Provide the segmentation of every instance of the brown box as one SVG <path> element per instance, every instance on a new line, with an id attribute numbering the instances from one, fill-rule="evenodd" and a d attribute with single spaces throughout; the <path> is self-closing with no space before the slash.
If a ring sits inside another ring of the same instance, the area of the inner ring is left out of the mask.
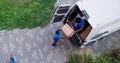
<path id="1" fill-rule="evenodd" d="M 63 26 L 62 26 L 61 30 L 64 32 L 67 37 L 72 37 L 74 35 L 74 31 L 67 23 Z"/>

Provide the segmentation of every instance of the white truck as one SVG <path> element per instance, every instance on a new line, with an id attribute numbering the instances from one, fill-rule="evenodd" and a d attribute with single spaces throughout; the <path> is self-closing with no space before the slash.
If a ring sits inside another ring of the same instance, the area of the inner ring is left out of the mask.
<path id="1" fill-rule="evenodd" d="M 86 24 L 87 23 L 82 31 L 83 32 L 78 32 L 73 35 L 73 36 L 69 38 L 71 43 L 76 46 L 80 47 L 81 45 L 81 41 L 83 41 L 84 40 L 86 45 L 91 42 L 95 42 L 101 39 L 102 38 L 103 38 L 109 34 L 110 34 L 118 30 L 120 30 L 120 0 L 83 0 L 81 1 L 82 0 L 78 1 L 74 4 L 72 6 L 66 5 L 59 5 L 57 6 L 53 15 L 50 22 L 52 23 L 57 22 L 63 22 L 63 26 L 67 21 L 68 23 L 69 19 L 76 19 L 74 18 L 79 17 L 86 16 L 87 18 Z"/>

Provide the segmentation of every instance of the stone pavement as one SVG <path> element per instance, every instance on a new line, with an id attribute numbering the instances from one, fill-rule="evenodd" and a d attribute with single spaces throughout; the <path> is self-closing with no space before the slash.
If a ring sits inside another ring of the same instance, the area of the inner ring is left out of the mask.
<path id="1" fill-rule="evenodd" d="M 70 43 L 69 43 L 66 39 L 65 44 L 63 40 L 60 40 L 60 41 L 57 46 L 58 47 L 52 47 L 51 44 L 53 41 L 52 37 L 53 35 L 54 29 L 55 31 L 58 27 L 59 28 L 58 24 L 50 25 L 51 26 L 46 27 L 43 29 L 39 28 L 39 27 L 31 29 L 17 29 L 10 31 L 1 32 L 0 35 L 0 63 L 6 63 L 6 59 L 9 59 L 10 56 L 8 56 L 12 53 L 14 56 L 17 62 L 18 63 L 64 63 L 64 62 L 66 59 L 68 52 L 72 50 Z M 52 26 L 56 26 L 57 25 L 57 27 L 56 28 Z"/>

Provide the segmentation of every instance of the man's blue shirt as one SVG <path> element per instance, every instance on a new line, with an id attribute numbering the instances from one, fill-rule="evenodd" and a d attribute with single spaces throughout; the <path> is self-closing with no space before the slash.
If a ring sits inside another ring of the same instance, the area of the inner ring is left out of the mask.
<path id="1" fill-rule="evenodd" d="M 80 28 L 85 26 L 85 20 L 84 19 L 80 19 L 82 20 L 74 27 L 74 31 L 79 30 L 77 29 L 81 29 Z"/>
<path id="2" fill-rule="evenodd" d="M 55 33 L 54 35 L 54 39 L 59 40 L 62 36 L 60 33 L 58 34 Z"/>

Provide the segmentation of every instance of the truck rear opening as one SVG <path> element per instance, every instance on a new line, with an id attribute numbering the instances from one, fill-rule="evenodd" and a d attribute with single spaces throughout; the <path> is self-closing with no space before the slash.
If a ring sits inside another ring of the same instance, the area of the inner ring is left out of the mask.
<path id="1" fill-rule="evenodd" d="M 86 19 L 84 28 L 80 31 L 76 33 L 71 37 L 69 38 L 71 43 L 74 45 L 81 47 L 79 46 L 81 46 L 81 42 L 85 41 L 86 38 L 90 32 L 92 28 L 93 27 L 89 24 L 89 20 L 88 22 Z M 80 18 L 84 16 L 85 16 L 83 12 L 79 9 L 77 5 L 75 5 L 70 11 L 67 16 L 64 22 L 64 24 L 65 24 L 71 20 L 72 19 L 73 20 L 77 18 L 77 17 L 81 17 Z M 73 24 L 69 23 L 69 26 L 73 29 L 74 28 L 76 24 L 72 23 Z M 88 18 L 89 18 L 89 17 L 88 16 Z M 69 29 L 69 31 L 70 31 L 70 30 Z"/>

